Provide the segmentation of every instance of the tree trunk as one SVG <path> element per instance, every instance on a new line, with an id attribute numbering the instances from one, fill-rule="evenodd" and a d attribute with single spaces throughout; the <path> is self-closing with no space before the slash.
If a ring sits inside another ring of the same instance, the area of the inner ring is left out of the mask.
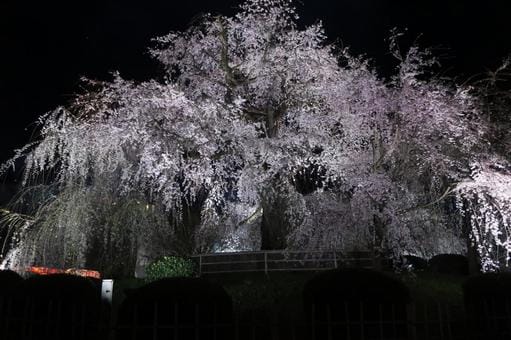
<path id="1" fill-rule="evenodd" d="M 278 250 L 285 249 L 287 245 L 285 241 L 285 232 L 286 228 L 281 221 L 282 217 L 273 218 L 278 214 L 278 211 L 273 211 L 267 214 L 267 210 L 264 209 L 261 224 L 261 250 Z"/>
<path id="2" fill-rule="evenodd" d="M 475 275 L 481 272 L 477 250 L 472 242 L 470 237 L 471 229 L 470 217 L 465 213 L 462 219 L 462 231 L 466 241 L 467 247 L 467 255 L 468 267 L 469 275 Z M 463 211 L 467 211 L 466 207 L 467 203 L 463 202 L 464 207 Z"/>
<path id="3" fill-rule="evenodd" d="M 284 194 L 280 191 L 277 186 L 268 190 L 265 194 L 262 200 L 262 204 L 263 212 L 261 222 L 261 250 L 276 250 L 285 249 L 287 246 L 286 238 L 290 228 L 284 214 L 287 208 L 287 202 Z"/>

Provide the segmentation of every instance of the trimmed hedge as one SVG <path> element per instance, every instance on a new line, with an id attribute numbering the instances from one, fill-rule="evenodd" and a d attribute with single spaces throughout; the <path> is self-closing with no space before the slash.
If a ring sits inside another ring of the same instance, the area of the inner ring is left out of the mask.
<path id="1" fill-rule="evenodd" d="M 6 339 L 21 339 L 23 327 L 21 322 L 13 320 L 22 320 L 25 305 L 24 302 L 23 287 L 24 281 L 22 277 L 15 272 L 10 270 L 1 270 L 0 274 L 0 335 Z"/>
<path id="2" fill-rule="evenodd" d="M 197 271 L 197 267 L 195 263 L 190 259 L 174 256 L 165 256 L 155 261 L 148 265 L 146 269 L 146 279 L 149 281 L 153 281 L 169 277 L 192 277 L 196 275 Z"/>
<path id="3" fill-rule="evenodd" d="M 463 291 L 466 310 L 470 319 L 471 331 L 475 339 L 501 339 L 508 338 L 511 333 L 511 273 L 486 273 L 471 277 L 463 284 Z"/>
<path id="4" fill-rule="evenodd" d="M 456 254 L 441 254 L 433 257 L 429 260 L 428 264 L 431 271 L 437 273 L 444 274 L 457 275 L 464 276 L 469 274 L 469 266 L 467 257 L 462 255 Z"/>
<path id="5" fill-rule="evenodd" d="M 231 331 L 228 326 L 232 319 L 232 299 L 221 286 L 200 278 L 167 278 L 149 283 L 144 286 L 129 291 L 119 310 L 117 339 L 132 339 L 134 327 L 138 328 L 135 339 L 153 339 L 154 334 L 160 338 L 170 337 L 174 331 L 170 326 L 177 324 L 181 326 L 189 325 L 178 329 L 179 339 L 193 339 L 197 336 L 201 339 L 229 339 Z M 215 330 L 211 327 L 199 327 L 203 324 L 211 325 L 213 323 L 223 325 Z"/>
<path id="6" fill-rule="evenodd" d="M 82 277 L 64 274 L 31 277 L 24 281 L 24 298 L 27 308 L 32 312 L 25 314 L 24 323 L 25 329 L 31 329 L 33 333 L 44 339 L 69 339 L 71 334 L 75 334 L 74 339 L 96 339 L 101 337 L 100 320 L 101 301 L 100 296 L 100 290 L 92 280 Z"/>
<path id="7" fill-rule="evenodd" d="M 25 280 L 25 295 L 36 298 L 54 299 L 74 301 L 82 301 L 90 303 L 95 302 L 100 302 L 100 291 L 98 288 L 96 281 L 88 278 L 66 274 L 52 274 L 54 275 L 33 276 Z"/>
<path id="8" fill-rule="evenodd" d="M 8 270 L 0 270 L 0 295 L 9 295 L 15 290 L 19 290 L 22 286 L 24 281 L 22 277 L 14 271 Z"/>
<path id="9" fill-rule="evenodd" d="M 314 320 L 313 329 L 317 339 L 327 339 L 330 331 L 332 338 L 342 338 L 349 334 L 352 339 L 359 339 L 360 334 L 365 334 L 365 339 L 382 337 L 390 339 L 405 339 L 407 335 L 406 318 L 406 305 L 410 300 L 410 294 L 408 289 L 401 281 L 381 272 L 356 268 L 343 269 L 327 271 L 319 274 L 306 283 L 303 293 L 304 308 L 310 319 Z M 329 328 L 328 322 L 337 323 L 335 327 Z M 348 319 L 352 323 L 346 324 Z"/>
<path id="10" fill-rule="evenodd" d="M 463 291 L 465 300 L 468 301 L 476 300 L 487 297 L 498 298 L 500 299 L 511 298 L 511 273 L 507 272 L 502 273 L 486 273 L 473 276 L 466 280 L 463 285 Z"/>
<path id="11" fill-rule="evenodd" d="M 317 303 L 322 303 L 336 301 L 359 301 L 374 302 L 405 303 L 410 300 L 410 294 L 405 284 L 399 280 L 381 272 L 366 269 L 356 268 L 346 268 L 342 269 L 325 271 L 317 275 L 307 282 L 304 288 L 304 301 L 306 304 Z"/>

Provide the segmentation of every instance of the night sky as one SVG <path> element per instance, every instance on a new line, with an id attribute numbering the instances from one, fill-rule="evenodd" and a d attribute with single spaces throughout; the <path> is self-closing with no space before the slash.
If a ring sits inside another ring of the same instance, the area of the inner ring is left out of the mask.
<path id="1" fill-rule="evenodd" d="M 80 76 L 98 79 L 109 79 L 111 71 L 118 70 L 124 78 L 140 80 L 162 77 L 159 65 L 148 56 L 147 49 L 151 44 L 151 38 L 165 34 L 173 30 L 182 30 L 198 15 L 205 12 L 232 14 L 240 2 L 235 0 L 184 1 L 162 0 L 88 0 L 44 1 L 0 0 L 0 40 L 1 46 L 0 81 L 1 119 L 0 130 L 0 161 L 4 161 L 12 156 L 12 150 L 27 143 L 34 132 L 34 121 L 39 115 L 67 102 L 80 90 Z M 374 64 L 383 74 L 391 72 L 393 66 L 385 40 L 391 28 L 407 29 L 408 40 L 412 41 L 421 34 L 420 42 L 424 45 L 440 47 L 439 53 L 449 57 L 443 61 L 445 73 L 463 79 L 496 67 L 503 58 L 511 52 L 511 13 L 505 1 L 486 0 L 478 4 L 471 4 L 466 0 L 305 0 L 297 3 L 302 25 L 322 20 L 330 40 L 351 47 L 356 54 L 364 54 L 374 60 Z"/>

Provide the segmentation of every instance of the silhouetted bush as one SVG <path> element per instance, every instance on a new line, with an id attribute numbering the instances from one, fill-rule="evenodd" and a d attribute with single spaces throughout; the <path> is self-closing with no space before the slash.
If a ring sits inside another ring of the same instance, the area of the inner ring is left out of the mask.
<path id="1" fill-rule="evenodd" d="M 511 273 L 486 273 L 469 278 L 463 285 L 463 290 L 465 305 L 469 319 L 469 324 L 473 327 L 472 332 L 476 339 L 503 339 L 511 336 Z"/>
<path id="2" fill-rule="evenodd" d="M 100 315 L 100 291 L 95 283 L 89 279 L 71 275 L 57 274 L 45 276 L 35 276 L 25 280 L 24 288 L 26 305 L 26 311 L 24 315 L 25 328 L 32 333 L 28 335 L 38 339 L 96 339 L 100 337 L 99 323 Z"/>
<path id="3" fill-rule="evenodd" d="M 0 270 L 0 294 L 4 295 L 5 294 L 10 294 L 14 290 L 20 289 L 23 283 L 23 279 L 20 275 L 13 271 L 9 270 Z"/>
<path id="4" fill-rule="evenodd" d="M 441 254 L 433 257 L 429 260 L 428 264 L 431 271 L 435 273 L 455 275 L 469 275 L 469 268 L 468 261 L 467 257 L 462 255 L 456 254 Z"/>
<path id="5" fill-rule="evenodd" d="M 333 338 L 343 338 L 347 336 L 352 339 L 383 338 L 401 339 L 406 337 L 406 305 L 410 300 L 410 295 L 406 286 L 400 281 L 381 272 L 355 268 L 326 271 L 316 276 L 306 283 L 303 294 L 304 306 L 309 318 L 313 323 L 313 330 L 319 340 L 328 338 L 328 324 L 330 323 Z"/>
<path id="6" fill-rule="evenodd" d="M 16 340 L 21 338 L 22 323 L 19 321 L 23 314 L 23 278 L 15 272 L 10 270 L 2 270 L 0 273 L 0 340 L 11 339 Z"/>
<path id="7" fill-rule="evenodd" d="M 127 292 L 127 297 L 122 304 L 119 313 L 117 339 L 168 339 L 177 333 L 179 339 L 196 339 L 196 335 L 201 339 L 227 339 L 231 338 L 232 300 L 221 286 L 200 278 L 166 278 L 148 284 L 142 287 Z M 134 338 L 132 332 L 136 332 Z"/>

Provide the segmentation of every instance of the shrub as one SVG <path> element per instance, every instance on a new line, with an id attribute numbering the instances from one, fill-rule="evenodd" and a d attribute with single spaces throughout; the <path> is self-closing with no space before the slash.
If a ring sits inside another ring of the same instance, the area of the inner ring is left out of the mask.
<path id="1" fill-rule="evenodd" d="M 2 338 L 11 339 L 22 339 L 22 328 L 20 324 L 11 320 L 19 320 L 22 318 L 25 306 L 23 298 L 23 285 L 24 281 L 22 277 L 15 272 L 10 270 L 0 270 L 0 321 L 0 333 Z"/>
<path id="2" fill-rule="evenodd" d="M 488 339 L 507 338 L 511 332 L 511 316 L 509 312 L 511 309 L 511 273 L 486 273 L 469 278 L 463 285 L 463 291 L 466 309 L 471 322 L 472 332 L 476 339 Z"/>
<path id="3" fill-rule="evenodd" d="M 87 278 L 64 274 L 57 274 L 45 276 L 36 276 L 26 279 L 24 287 L 26 306 L 31 312 L 23 316 L 26 329 L 32 329 L 33 333 L 44 339 L 68 339 L 70 334 L 75 334 L 74 339 L 94 339 L 100 337 L 99 321 L 99 311 L 101 306 L 100 295 L 100 290 L 95 282 Z"/>
<path id="4" fill-rule="evenodd" d="M 12 291 L 20 288 L 23 284 L 23 279 L 20 275 L 13 271 L 9 270 L 0 270 L 0 295 L 9 295 Z"/>
<path id="5" fill-rule="evenodd" d="M 304 289 L 304 300 L 306 303 L 319 302 L 342 301 L 357 301 L 400 302 L 408 302 L 410 298 L 408 288 L 399 280 L 384 273 L 376 271 L 358 268 L 342 268 L 344 269 L 331 270 L 320 273 L 307 282 Z"/>
<path id="6" fill-rule="evenodd" d="M 340 337 L 350 334 L 352 339 L 359 339 L 355 336 L 361 332 L 356 330 L 362 325 L 364 334 L 369 338 L 376 338 L 380 335 L 390 339 L 400 339 L 406 337 L 406 305 L 410 299 L 408 288 L 399 280 L 381 272 L 357 268 L 347 268 L 343 269 L 327 271 L 317 275 L 306 283 L 303 294 L 305 311 L 314 322 L 314 331 L 318 339 L 328 337 L 328 322 L 341 323 L 334 329 L 333 338 Z M 381 329 L 374 328 L 381 321 Z M 347 320 L 351 320 L 351 324 L 343 323 Z"/>
<path id="7" fill-rule="evenodd" d="M 28 278 L 25 282 L 25 291 L 28 296 L 36 298 L 55 299 L 59 299 L 73 301 L 87 302 L 87 303 L 100 301 L 100 290 L 95 280 L 78 276 L 66 274 L 52 274 L 54 275 L 36 276 Z"/>
<path id="8" fill-rule="evenodd" d="M 146 277 L 148 281 L 154 281 L 165 278 L 174 277 L 192 277 L 196 275 L 197 271 L 197 267 L 195 263 L 190 259 L 174 256 L 165 256 L 155 261 L 148 265 L 146 269 Z"/>
<path id="9" fill-rule="evenodd" d="M 460 275 L 468 275 L 469 271 L 468 261 L 467 257 L 462 255 L 456 254 L 441 254 L 433 257 L 429 260 L 428 264 L 431 271 L 437 273 L 443 274 Z"/>
<path id="10" fill-rule="evenodd" d="M 229 339 L 230 333 L 228 326 L 232 319 L 232 301 L 230 297 L 222 287 L 201 278 L 178 278 L 167 278 L 152 282 L 131 291 L 121 305 L 118 318 L 118 326 L 117 339 L 151 339 L 155 336 L 162 338 L 170 337 L 173 330 L 169 330 L 168 325 L 178 325 L 178 339 Z M 219 326 L 212 327 L 213 323 Z M 138 330 L 135 335 L 134 330 Z"/>
<path id="11" fill-rule="evenodd" d="M 507 272 L 503 273 L 487 273 L 473 276 L 466 280 L 463 285 L 463 290 L 465 301 L 468 302 L 484 298 L 509 299 L 511 298 L 511 273 Z"/>

